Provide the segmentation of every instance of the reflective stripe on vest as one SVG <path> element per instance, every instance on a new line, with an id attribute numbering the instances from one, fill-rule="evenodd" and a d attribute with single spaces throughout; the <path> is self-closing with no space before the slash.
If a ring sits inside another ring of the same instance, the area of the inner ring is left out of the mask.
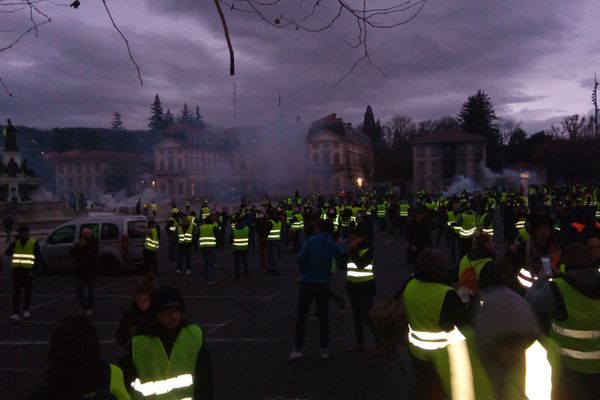
<path id="1" fill-rule="evenodd" d="M 177 399 L 192 398 L 194 393 L 193 386 L 193 376 L 198 355 L 203 345 L 203 335 L 201 329 L 196 325 L 188 325 L 182 329 L 177 338 L 169 355 L 166 352 L 158 337 L 142 335 L 134 336 L 132 343 L 132 358 L 138 377 L 131 385 L 144 398 Z"/>
<path id="2" fill-rule="evenodd" d="M 386 216 L 386 206 L 383 204 L 381 204 L 377 206 L 377 217 L 380 218 L 385 218 Z"/>
<path id="3" fill-rule="evenodd" d="M 521 268 L 518 273 L 517 278 L 517 279 L 521 286 L 527 289 L 533 286 L 533 282 L 538 278 L 532 274 L 529 270 L 525 268 Z"/>
<path id="4" fill-rule="evenodd" d="M 183 230 L 182 226 L 178 226 L 177 228 L 178 240 L 178 244 L 184 244 L 191 243 L 192 241 L 193 229 L 193 225 L 189 224 L 187 229 L 184 233 Z"/>
<path id="5" fill-rule="evenodd" d="M 351 257 L 347 263 L 347 281 L 357 283 L 366 282 L 374 279 L 373 272 L 373 263 L 372 258 L 368 265 L 363 268 L 359 268 L 353 261 Z M 358 252 L 359 257 L 363 257 L 370 249 L 369 248 L 359 249 Z"/>
<path id="6" fill-rule="evenodd" d="M 462 213 L 462 226 L 459 227 L 458 232 L 461 238 L 468 238 L 472 237 L 475 231 L 476 227 L 476 219 L 474 214 L 470 213 Z"/>
<path id="7" fill-rule="evenodd" d="M 144 244 L 144 248 L 147 250 L 156 252 L 158 250 L 159 246 L 158 233 L 156 228 L 151 228 L 150 231 L 151 231 L 150 236 L 146 236 Z"/>
<path id="8" fill-rule="evenodd" d="M 249 240 L 249 227 L 245 226 L 241 229 L 233 228 L 233 250 L 245 250 L 248 248 Z"/>
<path id="9" fill-rule="evenodd" d="M 35 263 L 35 258 L 34 249 L 36 241 L 30 238 L 23 247 L 20 240 L 16 241 L 12 258 L 11 263 L 11 267 L 14 268 L 18 267 L 23 268 L 27 268 L 32 269 Z"/>
<path id="10" fill-rule="evenodd" d="M 409 213 L 410 204 L 402 203 L 401 205 L 400 203 L 399 213 L 400 217 L 407 217 Z"/>
<path id="11" fill-rule="evenodd" d="M 200 228 L 199 244 L 201 248 L 204 247 L 208 248 L 212 248 L 216 247 L 217 241 L 213 231 L 215 225 L 209 224 L 203 224 Z"/>
<path id="12" fill-rule="evenodd" d="M 172 222 L 171 226 L 169 227 L 169 231 L 175 233 L 177 228 L 177 220 L 175 218 L 171 217 L 170 217 L 168 221 Z"/>
<path id="13" fill-rule="evenodd" d="M 291 223 L 291 229 L 297 231 L 304 229 L 303 219 L 302 215 L 297 213 L 298 214 L 294 214 L 295 221 Z"/>
<path id="14" fill-rule="evenodd" d="M 272 227 L 270 231 L 267 239 L 270 241 L 276 241 L 280 240 L 281 230 L 281 222 L 279 221 L 276 222 L 271 220 Z"/>
<path id="15" fill-rule="evenodd" d="M 525 393 L 528 399 L 550 400 L 552 391 L 552 368 L 548 360 L 548 355 L 546 350 L 539 341 L 536 340 L 525 352 L 526 365 L 525 388 Z"/>
<path id="16" fill-rule="evenodd" d="M 453 399 L 464 399 L 469 400 L 475 398 L 474 389 L 473 377 L 469 353 L 465 338 L 456 326 L 451 332 L 442 331 L 432 332 L 414 331 L 409 323 L 409 342 L 415 346 L 424 350 L 431 351 L 443 349 L 447 349 L 450 372 L 451 394 Z"/>

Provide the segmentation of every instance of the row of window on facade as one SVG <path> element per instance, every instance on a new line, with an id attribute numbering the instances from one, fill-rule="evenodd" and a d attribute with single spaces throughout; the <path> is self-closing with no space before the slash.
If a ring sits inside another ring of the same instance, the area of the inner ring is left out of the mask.
<path id="1" fill-rule="evenodd" d="M 100 173 L 101 169 L 100 163 L 77 163 L 71 162 L 73 163 L 58 163 L 56 166 L 56 170 L 57 174 L 70 173 Z"/>
<path id="2" fill-rule="evenodd" d="M 321 149 L 326 150 L 330 148 L 339 148 L 340 146 L 340 142 L 338 141 L 316 141 L 312 143 L 312 149 L 316 150 Z"/>
<path id="3" fill-rule="evenodd" d="M 442 165 L 441 161 L 436 161 L 428 162 L 418 161 L 415 166 L 416 170 L 415 173 L 420 176 L 431 175 L 435 176 L 438 175 L 442 175 Z M 462 160 L 455 160 L 455 166 L 456 170 L 455 173 L 459 175 L 465 175 L 469 172 L 468 165 L 472 165 L 474 174 L 481 172 L 481 164 L 478 162 L 469 163 L 464 159 Z"/>
<path id="4" fill-rule="evenodd" d="M 440 157 L 443 155 L 449 155 L 453 153 L 457 156 L 462 156 L 471 155 L 477 158 L 481 158 L 485 149 L 485 145 L 481 144 L 471 143 L 467 144 L 463 143 L 463 144 L 450 145 L 446 144 L 440 144 L 416 145 L 416 153 L 417 157 Z"/>
<path id="5" fill-rule="evenodd" d="M 331 156 L 331 152 L 312 152 L 312 164 L 337 165 L 341 165 L 341 160 L 340 153 L 336 152 L 333 153 L 333 157 Z M 347 151 L 346 154 L 346 162 L 350 167 L 355 166 L 361 166 L 362 162 L 366 159 L 364 156 L 355 152 Z"/>
<path id="6" fill-rule="evenodd" d="M 79 188 L 100 188 L 103 184 L 103 177 L 99 176 L 92 176 L 82 177 L 56 177 L 56 183 L 57 189 L 66 189 L 74 187 Z"/>

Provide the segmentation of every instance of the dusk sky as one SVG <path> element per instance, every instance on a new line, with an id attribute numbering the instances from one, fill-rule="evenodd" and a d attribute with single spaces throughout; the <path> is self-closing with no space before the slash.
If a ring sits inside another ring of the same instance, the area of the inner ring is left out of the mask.
<path id="1" fill-rule="evenodd" d="M 361 49 L 351 49 L 343 40 L 356 41 L 358 25 L 349 16 L 341 17 L 331 29 L 318 33 L 273 28 L 252 14 L 245 14 L 224 9 L 236 54 L 237 125 L 265 124 L 278 115 L 278 94 L 281 90 L 282 112 L 289 121 L 300 115 L 307 123 L 334 112 L 348 122 L 361 123 L 367 103 L 372 105 L 376 117 L 385 123 L 395 114 L 408 115 L 416 121 L 448 115 L 456 116 L 467 97 L 482 88 L 491 98 L 498 117 L 521 121 L 528 133 L 547 128 L 567 114 L 587 115 L 594 109 L 590 99 L 595 74 L 600 66 L 600 42 L 597 37 L 600 3 L 596 0 L 497 0 L 429 0 L 419 15 L 409 23 L 392 29 L 370 30 L 368 34 L 370 55 L 387 75 L 364 63 L 336 88 L 331 86 L 362 56 Z M 141 86 L 121 38 L 112 26 L 100 0 L 82 0 L 78 10 L 64 6 L 72 1 L 55 0 L 37 4 L 53 21 L 39 28 L 39 36 L 29 35 L 12 48 L 0 53 L 0 76 L 15 97 L 0 91 L 0 119 L 12 118 L 14 124 L 43 128 L 74 126 L 109 127 L 115 111 L 121 112 L 126 129 L 146 129 L 153 96 L 158 93 L 165 108 L 177 115 L 185 101 L 193 109 L 197 104 L 206 122 L 224 128 L 233 126 L 233 77 L 229 76 L 229 55 L 217 13 L 212 0 L 108 0 L 108 4 L 120 29 L 128 38 L 145 83 Z M 8 44 L 30 24 L 28 10 L 12 13 L 1 13 L 9 7 L 0 3 L 0 49 Z M 315 1 L 303 0 L 304 12 L 299 9 L 300 0 L 285 0 L 266 14 L 271 21 L 279 15 L 298 16 L 308 11 Z M 335 14 L 337 1 L 321 0 L 313 26 Z M 383 0 L 367 2 L 381 7 L 398 2 Z"/>

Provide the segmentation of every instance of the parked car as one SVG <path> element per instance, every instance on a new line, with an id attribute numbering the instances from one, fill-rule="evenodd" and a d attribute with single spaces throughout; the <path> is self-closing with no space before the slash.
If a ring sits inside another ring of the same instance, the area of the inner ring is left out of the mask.
<path id="1" fill-rule="evenodd" d="M 58 226 L 47 238 L 39 242 L 42 259 L 42 266 L 47 272 L 68 271 L 73 271 L 75 267 L 74 259 L 70 257 L 70 250 L 78 241 L 82 230 L 88 228 L 92 230 L 94 237 L 99 240 L 98 273 L 112 273 L 135 269 L 137 265 L 143 263 L 143 251 L 147 218 L 143 216 L 125 215 L 104 215 L 100 214 L 69 221 Z"/>

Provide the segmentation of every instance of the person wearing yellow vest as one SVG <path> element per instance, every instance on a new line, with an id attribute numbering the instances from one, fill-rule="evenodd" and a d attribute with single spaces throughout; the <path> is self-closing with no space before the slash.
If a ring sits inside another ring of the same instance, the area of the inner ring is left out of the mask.
<path id="1" fill-rule="evenodd" d="M 154 199 L 151 203 L 151 206 L 150 206 L 153 216 L 156 217 L 158 209 L 158 205 Z"/>
<path id="2" fill-rule="evenodd" d="M 145 267 L 145 273 L 153 272 L 153 273 L 157 272 L 157 254 L 159 247 L 160 242 L 160 238 L 158 228 L 158 224 L 154 220 L 150 220 L 147 227 L 146 232 L 144 243 L 144 248 L 143 255 Z"/>
<path id="3" fill-rule="evenodd" d="M 181 275 L 184 260 L 186 265 L 186 275 L 191 275 L 191 256 L 193 232 L 193 225 L 184 213 L 182 214 L 180 224 L 178 224 L 176 229 L 177 239 L 177 265 L 176 274 Z"/>
<path id="4" fill-rule="evenodd" d="M 379 224 L 380 230 L 384 233 L 387 229 L 387 213 L 388 205 L 387 201 L 384 201 L 384 199 L 380 198 L 375 208 L 376 210 L 376 218 Z"/>
<path id="5" fill-rule="evenodd" d="M 433 363 L 435 352 L 447 352 L 446 346 L 437 347 L 447 342 L 459 334 L 458 329 L 468 323 L 469 315 L 457 292 L 450 286 L 447 280 L 447 266 L 446 255 L 438 250 L 425 250 L 417 259 L 414 269 L 414 275 L 405 285 L 402 294 L 405 312 L 409 325 L 409 351 L 419 382 L 419 398 L 438 398 L 426 396 L 439 391 L 441 387 L 436 376 L 442 376 L 441 371 L 436 372 Z"/>
<path id="6" fill-rule="evenodd" d="M 457 289 L 464 303 L 468 303 L 469 297 L 478 297 L 480 291 L 492 286 L 503 284 L 502 271 L 499 265 L 495 263 L 495 246 L 493 236 L 485 233 L 480 228 L 475 231 L 472 248 L 468 255 L 464 256 L 459 263 L 459 271 Z"/>
<path id="7" fill-rule="evenodd" d="M 376 294 L 376 289 L 374 275 L 374 259 L 373 250 L 365 240 L 363 233 L 356 230 L 350 233 L 349 240 L 349 249 L 346 262 L 346 291 L 350 300 L 350 304 L 353 316 L 355 336 L 355 344 L 346 351 L 353 352 L 360 352 L 364 351 L 364 345 L 363 324 L 366 324 L 374 339 L 376 344 L 376 348 L 371 354 L 372 357 L 380 357 L 386 349 L 382 345 L 373 322 L 369 317 L 369 311 L 374 301 Z"/>
<path id="8" fill-rule="evenodd" d="M 73 315 L 61 319 L 50 335 L 50 340 L 48 352 L 48 366 L 44 384 L 36 388 L 31 400 L 99 399 L 131 400 L 131 396 L 127 391 L 122 370 L 117 366 L 106 362 L 101 358 L 99 350 L 100 346 L 96 330 L 88 318 L 82 315 Z"/>
<path id="9" fill-rule="evenodd" d="M 21 291 L 24 291 L 23 308 L 23 312 L 22 316 L 25 318 L 30 318 L 30 306 L 32 294 L 32 285 L 35 271 L 38 263 L 41 258 L 39 246 L 36 240 L 29 237 L 29 228 L 25 225 L 21 225 L 17 230 L 17 234 L 14 241 L 8 247 L 5 252 L 5 256 L 12 257 L 11 262 L 13 289 L 13 313 L 9 318 L 16 321 L 21 319 Z"/>
<path id="10" fill-rule="evenodd" d="M 526 294 L 526 298 L 538 314 L 550 318 L 550 338 L 557 344 L 561 360 L 564 365 L 558 391 L 560 398 L 581 399 L 597 399 L 600 392 L 600 272 L 597 267 L 593 267 L 590 251 L 584 243 L 574 242 L 566 246 L 563 257 L 566 266 L 564 275 L 560 274 L 552 279 L 541 271 L 540 276 Z"/>
<path id="11" fill-rule="evenodd" d="M 184 319 L 185 307 L 184 300 L 179 290 L 173 287 L 165 286 L 155 289 L 151 295 L 149 316 L 144 323 L 139 326 L 131 344 L 131 350 L 125 358 L 124 363 L 125 376 L 134 399 L 181 399 L 210 400 L 214 398 L 210 357 L 202 329 Z"/>
<path id="12" fill-rule="evenodd" d="M 476 228 L 476 215 L 468 201 L 464 201 L 461 205 L 461 212 L 456 219 L 454 225 L 457 227 L 458 239 L 459 259 L 463 257 L 469 252 L 471 245 L 473 235 Z"/>
<path id="13" fill-rule="evenodd" d="M 303 218 L 300 206 L 293 214 L 290 229 L 293 245 L 293 251 L 296 252 L 300 250 L 300 236 L 304 228 L 304 223 Z"/>
<path id="14" fill-rule="evenodd" d="M 268 262 L 267 273 L 275 275 L 280 275 L 279 266 L 279 259 L 281 256 L 281 240 L 282 224 L 281 217 L 278 211 L 272 210 L 270 214 L 270 218 L 268 226 L 269 228 L 269 233 L 267 239 Z"/>
<path id="15" fill-rule="evenodd" d="M 167 235 L 168 243 L 168 252 L 170 261 L 176 261 L 177 255 L 177 227 L 180 221 L 179 212 L 176 212 L 171 214 L 167 221 L 165 225 L 165 231 Z"/>
<path id="16" fill-rule="evenodd" d="M 209 215 L 200 227 L 199 240 L 200 249 L 203 260 L 205 276 L 205 284 L 216 284 L 215 275 L 216 253 L 219 232 L 219 228 L 214 224 L 213 217 Z"/>
<path id="17" fill-rule="evenodd" d="M 249 275 L 248 264 L 248 256 L 249 238 L 250 228 L 244 224 L 241 218 L 237 217 L 234 225 L 231 231 L 230 238 L 230 242 L 232 245 L 234 258 L 235 278 L 238 282 L 241 278 L 240 263 L 243 265 L 244 278 L 248 279 Z"/>

